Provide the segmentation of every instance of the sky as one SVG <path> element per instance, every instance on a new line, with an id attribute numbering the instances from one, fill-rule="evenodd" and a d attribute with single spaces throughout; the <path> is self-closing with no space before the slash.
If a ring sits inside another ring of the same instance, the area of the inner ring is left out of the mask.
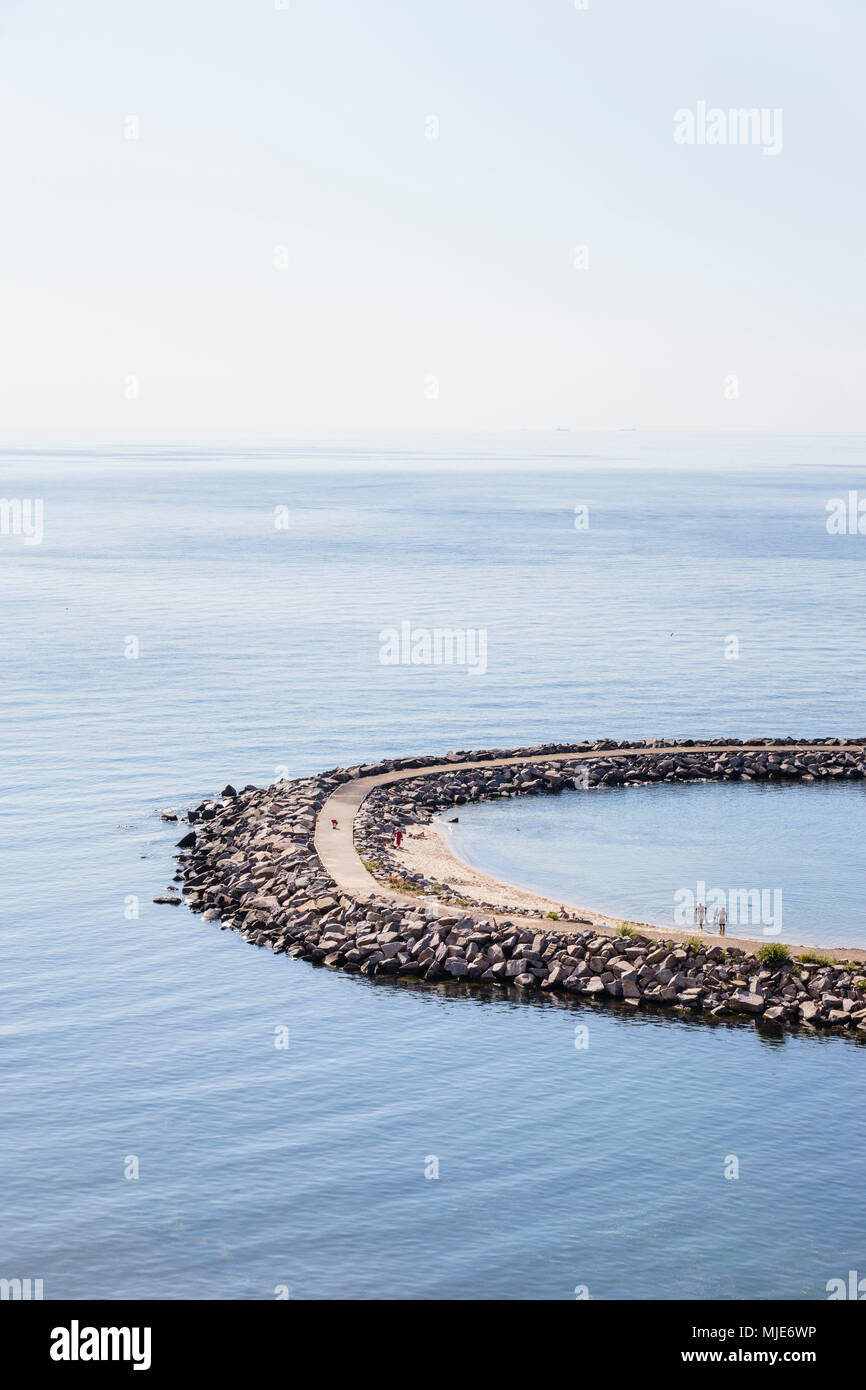
<path id="1" fill-rule="evenodd" d="M 678 0 L 665 4 L 572 0 L 362 0 L 0 0 L 0 297 L 0 420 L 7 439 L 293 437 L 354 431 L 619 429 L 852 432 L 866 429 L 863 160 L 866 11 L 859 0 Z M 781 147 L 676 142 L 677 114 L 700 106 L 775 111 Z"/>

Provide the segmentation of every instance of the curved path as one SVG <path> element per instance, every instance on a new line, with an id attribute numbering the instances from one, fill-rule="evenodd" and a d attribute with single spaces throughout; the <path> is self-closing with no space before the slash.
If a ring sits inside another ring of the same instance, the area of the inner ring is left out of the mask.
<path id="1" fill-rule="evenodd" d="M 800 744 L 750 743 L 647 747 L 544 754 L 525 754 L 472 761 L 454 761 L 401 769 L 351 780 L 338 787 L 323 805 L 315 824 L 314 845 L 325 870 L 342 892 L 361 899 L 373 896 L 405 906 L 418 907 L 419 896 L 403 893 L 374 878 L 364 866 L 354 844 L 354 818 L 364 799 L 376 787 L 438 774 L 530 763 L 574 762 L 633 757 L 637 753 L 644 757 L 664 757 L 676 754 L 767 752 L 824 752 L 839 745 L 821 742 Z M 866 961 L 866 950 L 853 948 L 787 944 L 793 954 L 816 950 L 831 959 Z M 688 930 L 637 923 L 644 935 L 667 940 L 686 941 L 695 936 L 696 928 Z M 486 911 L 480 907 L 453 909 L 461 915 L 522 922 L 545 921 L 541 912 L 537 918 Z M 767 944 L 767 938 L 746 938 L 729 934 L 723 938 L 705 931 L 701 936 L 709 945 L 727 943 L 752 948 Z M 601 931 L 610 931 L 615 921 L 596 911 L 576 909 Z M 586 923 L 560 921 L 553 924 L 561 931 L 585 929 Z M 490 884 L 506 892 L 523 893 L 512 885 L 490 878 Z M 336 830 L 331 826 L 332 817 L 339 823 Z"/>

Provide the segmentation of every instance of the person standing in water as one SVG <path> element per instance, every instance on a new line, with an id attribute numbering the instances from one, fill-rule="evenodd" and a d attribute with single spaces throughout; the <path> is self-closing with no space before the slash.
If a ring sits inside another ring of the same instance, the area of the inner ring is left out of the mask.
<path id="1" fill-rule="evenodd" d="M 724 938 L 725 932 L 727 917 L 725 905 L 723 903 L 717 911 L 715 919 L 718 926 L 718 934 Z"/>
<path id="2" fill-rule="evenodd" d="M 700 931 L 703 931 L 706 917 L 706 907 L 701 901 L 696 905 L 695 912 L 695 920 Z"/>

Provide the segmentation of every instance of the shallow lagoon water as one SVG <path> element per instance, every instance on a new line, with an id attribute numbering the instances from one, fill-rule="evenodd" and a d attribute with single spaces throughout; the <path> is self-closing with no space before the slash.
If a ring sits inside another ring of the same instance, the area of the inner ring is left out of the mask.
<path id="1" fill-rule="evenodd" d="M 555 797 L 527 797 L 458 807 L 458 823 L 449 827 L 455 853 L 494 876 L 574 906 L 655 925 L 687 927 L 695 923 L 689 907 L 717 892 L 741 914 L 738 922 L 729 906 L 728 934 L 819 946 L 866 945 L 866 869 L 859 850 L 866 837 L 866 782 L 836 783 L 700 783 L 567 791 Z"/>

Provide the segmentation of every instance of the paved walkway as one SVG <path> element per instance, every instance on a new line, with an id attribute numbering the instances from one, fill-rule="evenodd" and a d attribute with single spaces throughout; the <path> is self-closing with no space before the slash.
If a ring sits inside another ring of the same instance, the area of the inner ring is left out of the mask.
<path id="1" fill-rule="evenodd" d="M 695 745 L 675 748 L 665 747 L 512 756 L 487 760 L 440 763 L 354 779 L 339 786 L 325 802 L 316 820 L 314 846 L 327 873 L 342 892 L 361 899 L 372 895 L 405 906 L 418 907 L 419 896 L 400 892 L 376 880 L 365 868 L 354 846 L 353 828 L 355 815 L 366 796 L 376 787 L 443 773 L 530 763 L 570 762 L 634 756 L 663 757 L 678 754 L 764 752 L 828 752 L 826 743 L 807 744 Z M 546 928 L 585 930 L 585 926 L 536 918 L 517 917 L 506 912 L 495 914 L 483 909 L 453 908 L 455 914 L 530 923 L 543 922 Z M 833 959 L 866 961 L 866 951 L 854 948 L 786 944 L 794 955 L 811 950 Z M 660 928 L 638 923 L 646 936 L 684 942 L 699 934 L 696 929 Z M 710 945 L 733 944 L 754 949 L 776 938 L 743 938 L 730 933 L 724 938 L 705 932 L 699 935 Z M 610 919 L 590 910 L 575 910 L 595 923 L 601 932 L 610 932 Z M 490 879 L 506 891 L 513 886 Z M 339 822 L 335 831 L 330 823 L 333 817 Z"/>

